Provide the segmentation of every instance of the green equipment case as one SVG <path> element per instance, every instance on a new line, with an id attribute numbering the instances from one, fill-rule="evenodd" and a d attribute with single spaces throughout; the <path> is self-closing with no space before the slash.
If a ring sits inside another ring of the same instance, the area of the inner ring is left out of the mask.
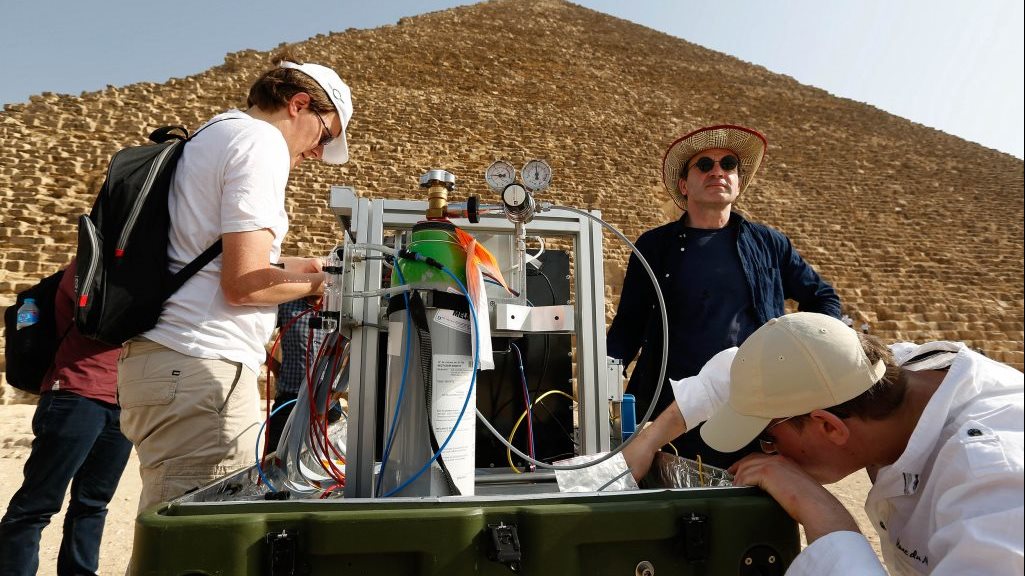
<path id="1" fill-rule="evenodd" d="M 693 575 L 782 575 L 800 550 L 798 527 L 772 499 L 755 488 L 711 488 L 646 490 L 608 493 L 530 494 L 461 497 L 214 502 L 176 501 L 144 513 L 137 521 L 132 573 L 142 575 L 409 575 L 413 576 L 506 575 L 618 576 Z"/>

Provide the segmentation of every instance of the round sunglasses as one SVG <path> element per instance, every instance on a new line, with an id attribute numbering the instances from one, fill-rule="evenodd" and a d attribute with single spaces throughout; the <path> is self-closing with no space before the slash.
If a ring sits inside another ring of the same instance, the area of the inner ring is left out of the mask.
<path id="1" fill-rule="evenodd" d="M 709 173 L 717 163 L 722 170 L 728 172 L 735 170 L 739 167 L 740 163 L 739 159 L 733 155 L 727 155 L 717 161 L 709 157 L 700 157 L 692 166 L 704 173 Z"/>

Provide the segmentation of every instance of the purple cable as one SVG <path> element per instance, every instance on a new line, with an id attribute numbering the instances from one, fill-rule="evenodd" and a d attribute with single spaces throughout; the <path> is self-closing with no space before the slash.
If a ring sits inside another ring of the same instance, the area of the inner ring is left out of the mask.
<path id="1" fill-rule="evenodd" d="M 511 347 L 516 353 L 526 409 L 528 442 L 528 449 L 531 459 L 536 459 L 534 444 L 534 436 L 532 424 L 531 405 L 528 386 L 526 381 L 521 351 L 515 343 L 510 343 Z M 532 473 L 536 470 L 536 466 L 530 462 L 530 469 Z"/>

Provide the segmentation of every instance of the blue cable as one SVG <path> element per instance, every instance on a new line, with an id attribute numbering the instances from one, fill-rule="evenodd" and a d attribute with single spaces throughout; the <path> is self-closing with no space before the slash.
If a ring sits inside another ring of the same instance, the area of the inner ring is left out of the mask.
<path id="1" fill-rule="evenodd" d="M 388 497 L 400 491 L 417 479 L 435 462 L 456 432 L 465 412 L 473 393 L 479 361 L 479 335 L 476 329 L 477 319 L 474 306 L 466 288 L 450 270 L 443 265 L 439 264 L 441 270 L 451 277 L 461 290 L 467 300 L 473 324 L 471 326 L 475 342 L 473 357 L 473 370 L 471 376 L 471 382 L 461 410 L 451 430 L 439 448 L 425 464 L 422 468 L 400 485 L 383 496 Z M 419 261 L 425 261 L 423 256 L 415 253 L 409 253 Z"/>
<path id="2" fill-rule="evenodd" d="M 262 464 L 260 456 L 261 451 L 260 446 L 264 428 L 273 416 L 286 407 L 297 402 L 297 398 L 286 402 L 275 408 L 268 417 L 267 419 L 262 422 L 258 430 L 256 448 L 256 467 L 260 478 L 268 487 L 272 493 L 276 493 L 277 491 L 266 477 L 262 469 Z"/>
<path id="3" fill-rule="evenodd" d="M 386 464 L 389 459 L 397 427 L 400 407 L 403 399 L 406 386 L 411 346 L 412 321 L 408 291 L 402 291 L 405 304 L 407 317 L 405 350 L 403 368 L 399 391 L 385 449 L 382 456 L 382 461 L 378 476 L 375 494 L 380 494 L 383 480 L 385 474 Z M 394 267 L 400 285 L 406 284 L 397 261 Z"/>

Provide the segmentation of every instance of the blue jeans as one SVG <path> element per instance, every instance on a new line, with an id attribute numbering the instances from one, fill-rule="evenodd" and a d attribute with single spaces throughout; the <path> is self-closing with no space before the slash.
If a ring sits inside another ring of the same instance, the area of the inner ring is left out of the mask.
<path id="1" fill-rule="evenodd" d="M 57 574 L 94 574 L 98 568 L 99 549 L 109 502 L 113 496 L 130 454 L 132 445 L 121 433 L 119 427 L 120 409 L 116 406 L 67 392 L 42 393 L 32 423 L 34 438 L 30 455 L 24 466 L 24 483 L 12 498 L 0 525 L 0 575 L 35 575 L 38 567 L 38 552 L 41 533 L 54 514 L 60 511 L 69 483 L 71 487 L 70 503 L 65 517 L 57 567 Z"/>

